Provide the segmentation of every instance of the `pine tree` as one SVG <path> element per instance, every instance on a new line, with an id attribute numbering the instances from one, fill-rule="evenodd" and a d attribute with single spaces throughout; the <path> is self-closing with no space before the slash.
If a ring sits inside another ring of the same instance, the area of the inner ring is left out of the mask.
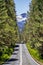
<path id="1" fill-rule="evenodd" d="M 27 24 L 25 25 L 29 25 L 25 27 L 27 27 L 27 31 L 25 28 L 25 31 L 29 32 L 27 33 L 29 34 L 25 33 L 29 36 L 27 37 L 33 49 L 34 48 L 38 48 L 39 46 L 40 50 L 39 51 L 41 56 L 43 57 L 43 1 L 41 0 L 32 0 L 30 6 L 30 10 L 28 16 Z M 37 47 L 37 45 L 38 45 L 38 46 Z"/>
<path id="2" fill-rule="evenodd" d="M 5 5 L 5 0 L 1 1 L 3 0 L 0 0 L 0 26 L 3 27 L 3 24 L 6 23 L 6 19 L 8 18 L 7 14 L 7 10 L 5 6 L 6 4 Z M 1 28 L 0 27 L 0 29 L 1 29 Z"/>
<path id="3" fill-rule="evenodd" d="M 10 53 L 11 55 L 12 50 L 10 50 L 10 48 L 14 49 L 11 47 L 14 47 L 16 42 L 17 42 L 18 39 L 17 34 L 18 32 L 17 27 L 16 14 L 15 8 L 15 4 L 13 0 L 0 0 L 0 62 L 1 60 L 5 61 L 3 58 L 4 54 L 7 54 L 7 57 Z M 4 51 L 5 49 L 6 51 Z M 6 57 L 5 59 L 7 59 Z M 8 50 L 6 50 L 6 49 L 7 49 Z"/>

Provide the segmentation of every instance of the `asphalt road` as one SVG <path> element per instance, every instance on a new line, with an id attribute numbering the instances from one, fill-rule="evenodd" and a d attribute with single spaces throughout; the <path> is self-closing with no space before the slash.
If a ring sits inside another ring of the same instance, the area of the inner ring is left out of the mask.
<path id="1" fill-rule="evenodd" d="M 27 49 L 25 44 L 16 44 L 15 49 L 14 47 L 14 51 L 10 59 L 4 64 L 2 65 L 39 65 L 31 56 Z"/>
<path id="2" fill-rule="evenodd" d="M 15 46 L 14 51 L 12 55 L 8 61 L 3 64 L 4 65 L 19 65 L 20 61 L 20 55 L 19 57 L 20 53 L 19 51 L 20 45 L 19 44 L 15 44 L 17 45 Z"/>
<path id="3" fill-rule="evenodd" d="M 41 65 L 37 63 L 31 56 L 27 49 L 26 45 L 24 43 L 22 46 L 22 62 L 23 60 L 22 65 Z"/>

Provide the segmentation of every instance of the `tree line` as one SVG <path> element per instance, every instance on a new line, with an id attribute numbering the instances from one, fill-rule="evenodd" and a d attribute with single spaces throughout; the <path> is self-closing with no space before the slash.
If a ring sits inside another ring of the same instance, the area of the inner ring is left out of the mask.
<path id="1" fill-rule="evenodd" d="M 15 44 L 18 39 L 18 33 L 17 24 L 16 15 L 15 4 L 13 0 L 0 0 L 0 65 L 2 63 L 9 58 L 9 57 L 13 51 Z"/>
<path id="2" fill-rule="evenodd" d="M 30 6 L 30 8 L 28 12 L 27 13 L 27 24 L 25 26 L 24 32 L 23 33 L 24 37 L 23 37 L 25 42 L 27 43 L 27 41 L 29 45 L 30 43 L 31 48 L 33 48 L 34 50 L 34 48 L 38 50 L 40 57 L 43 58 L 43 0 L 32 0 L 29 6 Z"/>

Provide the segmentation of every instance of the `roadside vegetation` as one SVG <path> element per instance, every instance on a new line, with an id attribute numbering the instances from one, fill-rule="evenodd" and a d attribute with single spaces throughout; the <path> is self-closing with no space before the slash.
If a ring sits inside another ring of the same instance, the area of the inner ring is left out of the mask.
<path id="1" fill-rule="evenodd" d="M 16 41 L 17 43 L 19 39 L 20 43 L 22 40 L 26 42 L 28 44 L 26 44 L 29 51 L 33 58 L 38 61 L 43 63 L 43 0 L 32 0 L 29 6 L 30 6 L 30 9 L 27 13 L 27 23 L 25 24 L 25 28 L 22 32 L 21 35 L 19 32 L 19 37 L 18 36 L 17 20 L 16 19 L 16 13 L 14 0 L 0 0 L 0 65 L 10 58 L 11 55 L 14 49 Z M 20 40 L 19 38 L 20 37 Z"/>
<path id="2" fill-rule="evenodd" d="M 39 51 L 38 50 L 34 48 L 35 49 L 31 48 L 31 47 L 29 43 L 26 44 L 26 45 L 28 49 L 28 50 L 30 53 L 33 59 L 37 61 L 40 65 L 43 65 L 43 58 L 42 60 L 39 54 Z"/>
<path id="3" fill-rule="evenodd" d="M 30 9 L 27 13 L 27 22 L 25 26 L 24 32 L 23 33 L 24 37 L 23 37 L 25 42 L 27 43 L 27 47 L 33 57 L 37 59 L 39 62 L 43 62 L 43 0 L 32 0 L 29 6 L 30 6 Z"/>
<path id="4" fill-rule="evenodd" d="M 0 65 L 6 61 L 7 60 L 8 60 L 12 53 L 14 49 L 15 45 L 15 43 L 16 43 L 18 38 L 17 33 L 18 32 L 17 27 L 16 15 L 15 4 L 13 0 L 0 0 Z"/>

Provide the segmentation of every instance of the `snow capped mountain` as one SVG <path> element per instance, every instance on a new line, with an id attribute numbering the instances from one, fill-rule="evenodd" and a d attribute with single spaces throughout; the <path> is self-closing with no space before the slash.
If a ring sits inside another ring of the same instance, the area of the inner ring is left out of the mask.
<path id="1" fill-rule="evenodd" d="M 27 14 L 26 13 L 22 13 L 21 15 L 23 18 L 27 17 Z"/>
<path id="2" fill-rule="evenodd" d="M 25 22 L 26 24 L 27 14 L 25 13 L 20 14 L 22 15 L 17 16 L 17 22 L 19 30 L 20 31 L 22 31 L 24 28 Z"/>
<path id="3" fill-rule="evenodd" d="M 25 13 L 22 14 L 17 16 L 17 21 L 20 22 L 27 19 L 27 14 Z"/>

